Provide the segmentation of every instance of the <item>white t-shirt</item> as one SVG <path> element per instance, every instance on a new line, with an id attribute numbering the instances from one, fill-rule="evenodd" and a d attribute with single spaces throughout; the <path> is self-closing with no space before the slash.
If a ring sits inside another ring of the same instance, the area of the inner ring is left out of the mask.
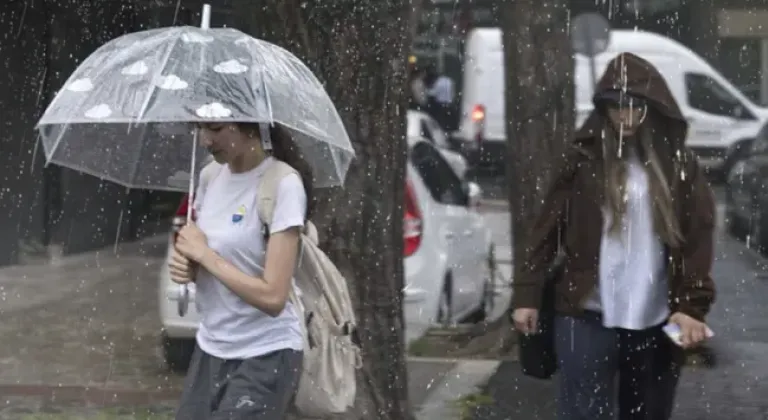
<path id="1" fill-rule="evenodd" d="M 303 350 L 303 339 L 297 312 L 289 301 L 279 317 L 271 317 L 244 301 L 208 272 L 201 268 L 196 277 L 196 304 L 202 318 L 197 334 L 197 342 L 201 349 L 207 353 L 223 359 L 245 359 L 259 356 L 283 349 Z M 232 173 L 227 165 L 212 179 L 197 204 L 198 225 L 207 237 L 208 245 L 223 258 L 247 274 L 261 277 L 263 270 L 266 248 L 263 236 L 263 227 L 256 210 L 258 186 L 262 175 L 273 162 L 272 158 L 268 158 L 257 167 L 245 173 Z M 278 187 L 273 219 L 269 229 L 271 234 L 304 225 L 307 200 L 300 176 L 293 174 L 282 179 Z"/>
<path id="2" fill-rule="evenodd" d="M 446 76 L 439 76 L 433 85 L 429 92 L 429 95 L 433 96 L 437 101 L 443 104 L 450 104 L 453 100 L 453 81 Z"/>
<path id="3" fill-rule="evenodd" d="M 611 213 L 604 209 L 604 222 L 599 263 L 599 281 L 596 290 L 585 302 L 584 308 L 602 312 L 604 327 L 641 330 L 658 325 L 663 322 L 669 315 L 665 249 L 662 242 L 654 230 L 652 202 L 649 189 L 648 173 L 635 156 L 628 159 L 626 188 L 627 194 L 627 206 L 620 230 L 616 235 L 609 232 L 612 219 Z"/>

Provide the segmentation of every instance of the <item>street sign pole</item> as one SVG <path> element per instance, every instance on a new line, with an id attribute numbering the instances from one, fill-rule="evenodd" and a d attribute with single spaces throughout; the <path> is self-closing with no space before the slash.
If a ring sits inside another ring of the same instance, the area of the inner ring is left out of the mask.
<path id="1" fill-rule="evenodd" d="M 589 60 L 591 84 L 594 93 L 598 79 L 595 57 L 606 50 L 610 41 L 610 24 L 606 18 L 598 13 L 585 13 L 579 15 L 573 19 L 571 26 L 571 44 L 575 53 L 586 56 Z"/>
<path id="2" fill-rule="evenodd" d="M 597 73 L 595 59 L 596 54 L 594 50 L 594 46 L 592 42 L 585 42 L 585 50 L 586 54 L 589 58 L 591 85 L 594 91 L 597 85 Z M 583 25 L 582 30 L 582 36 L 586 39 L 590 38 L 589 28 Z"/>

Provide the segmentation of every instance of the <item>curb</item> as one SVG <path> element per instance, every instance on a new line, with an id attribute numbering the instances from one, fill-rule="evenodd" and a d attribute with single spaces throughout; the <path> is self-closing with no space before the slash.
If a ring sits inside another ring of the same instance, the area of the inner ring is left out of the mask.
<path id="1" fill-rule="evenodd" d="M 478 210 L 481 212 L 486 211 L 508 211 L 509 207 L 509 203 L 507 200 L 493 199 L 483 199 L 478 206 Z"/>
<path id="2" fill-rule="evenodd" d="M 0 394 L 4 397 L 26 397 L 38 399 L 42 402 L 49 403 L 54 402 L 58 403 L 100 407 L 105 408 L 120 406 L 148 406 L 160 404 L 176 403 L 181 395 L 181 389 L 153 390 L 113 389 L 108 387 L 67 385 L 58 386 L 54 385 L 14 385 L 0 384 Z"/>
<path id="3" fill-rule="evenodd" d="M 17 273 L 30 270 L 49 270 L 53 267 L 60 269 L 64 269 L 75 266 L 88 266 L 94 264 L 98 265 L 103 259 L 124 259 L 138 257 L 149 257 L 155 247 L 164 254 L 168 241 L 168 234 L 159 234 L 133 241 L 120 243 L 115 246 L 109 246 L 90 251 L 65 255 L 53 255 L 41 263 L 29 264 L 16 264 L 0 267 L 0 273 Z"/>
<path id="4" fill-rule="evenodd" d="M 459 419 L 460 409 L 456 405 L 456 401 L 478 392 L 496 371 L 501 361 L 462 360 L 458 362 L 456 366 L 447 374 L 442 382 L 434 388 L 415 415 L 417 420 L 450 420 Z"/>

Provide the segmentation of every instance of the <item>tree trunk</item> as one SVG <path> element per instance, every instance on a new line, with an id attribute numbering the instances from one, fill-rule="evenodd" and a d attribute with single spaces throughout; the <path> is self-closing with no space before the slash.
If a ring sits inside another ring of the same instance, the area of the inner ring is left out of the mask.
<path id="1" fill-rule="evenodd" d="M 409 28 L 411 39 L 415 38 L 418 34 L 418 29 L 420 17 L 423 12 L 424 0 L 410 0 L 410 7 Z"/>
<path id="2" fill-rule="evenodd" d="M 238 27 L 255 36 L 283 46 L 304 60 L 324 84 L 341 115 L 358 154 L 350 169 L 344 189 L 324 192 L 319 196 L 315 220 L 320 230 L 323 247 L 348 279 L 355 304 L 362 341 L 364 365 L 360 372 L 358 383 L 359 405 L 346 418 L 408 420 L 412 418 L 408 397 L 402 306 L 403 272 L 403 249 L 402 224 L 406 151 L 404 122 L 407 103 L 405 88 L 405 57 L 410 44 L 411 1 L 405 0 L 348 0 L 344 1 L 288 0 L 269 2 L 267 6 L 254 5 L 250 0 L 238 0 L 234 5 L 234 14 L 242 19 Z"/>
<path id="3" fill-rule="evenodd" d="M 573 136 L 575 106 L 574 102 L 573 61 L 568 34 L 568 5 L 566 0 L 543 0 L 538 2 L 530 1 L 501 1 L 500 9 L 502 18 L 506 73 L 506 104 L 508 151 L 508 161 L 507 180 L 511 210 L 514 257 L 516 261 L 522 261 L 526 248 L 526 228 L 537 211 L 549 178 L 554 157 L 563 152 L 564 146 Z"/>

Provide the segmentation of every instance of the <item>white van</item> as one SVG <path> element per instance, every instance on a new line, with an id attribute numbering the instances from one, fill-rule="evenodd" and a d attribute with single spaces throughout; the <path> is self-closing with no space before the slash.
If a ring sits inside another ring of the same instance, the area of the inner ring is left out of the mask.
<path id="1" fill-rule="evenodd" d="M 703 59 L 688 48 L 669 38 L 650 32 L 627 30 L 612 30 L 609 49 L 595 58 L 597 78 L 601 76 L 610 61 L 621 52 L 631 52 L 651 62 L 664 77 L 690 125 L 687 144 L 698 153 L 703 165 L 716 168 L 722 164 L 726 150 L 739 142 L 754 138 L 768 117 L 768 110 L 753 103 Z M 469 33 L 465 46 L 460 129 L 452 134 L 473 163 L 482 167 L 502 163 L 505 156 L 506 129 L 504 91 L 504 62 L 501 30 L 497 28 L 478 28 Z M 591 111 L 593 90 L 588 57 L 576 54 L 575 59 L 575 73 L 577 126 L 582 124 Z"/>

